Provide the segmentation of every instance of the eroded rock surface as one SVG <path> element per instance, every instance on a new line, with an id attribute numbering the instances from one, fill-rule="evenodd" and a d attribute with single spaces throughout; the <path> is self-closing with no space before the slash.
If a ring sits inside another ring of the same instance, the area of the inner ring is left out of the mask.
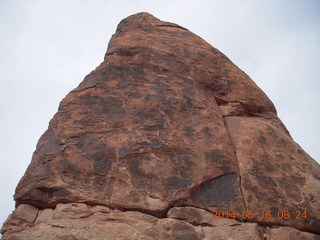
<path id="1" fill-rule="evenodd" d="M 2 229 L 3 239 L 58 239 L 275 239 L 319 239 L 320 179 L 320 166 L 294 142 L 278 117 L 272 103 L 250 78 L 219 51 L 186 29 L 175 24 L 161 21 L 147 13 L 139 13 L 121 21 L 109 44 L 104 62 L 85 78 L 83 82 L 63 99 L 56 114 L 50 122 L 48 129 L 39 140 L 30 165 L 17 187 L 15 195 L 16 209 L 4 224 Z"/>
<path id="2" fill-rule="evenodd" d="M 65 204 L 59 203 L 55 209 L 38 209 L 38 214 L 32 225 L 25 226 L 22 231 L 15 225 L 15 221 L 20 221 L 26 217 L 20 209 L 30 208 L 35 209 L 32 205 L 24 204 L 20 205 L 16 211 L 17 212 L 8 218 L 6 225 L 6 233 L 2 239 L 7 240 L 40 240 L 44 239 L 51 240 L 61 239 L 64 240 L 77 239 L 82 240 L 86 239 L 107 240 L 123 239 L 138 240 L 174 240 L 178 239 L 189 240 L 222 240 L 229 239 L 246 240 L 250 239 L 255 240 L 259 239 L 278 240 L 295 240 L 308 239 L 320 240 L 319 235 L 301 231 L 290 227 L 273 226 L 275 227 L 260 226 L 256 223 L 246 223 L 227 218 L 219 219 L 212 219 L 212 213 L 202 209 L 191 207 L 174 207 L 169 210 L 167 217 L 163 218 L 157 218 L 148 214 L 143 213 L 136 211 L 122 211 L 102 206 L 90 206 L 83 203 L 69 203 Z"/>

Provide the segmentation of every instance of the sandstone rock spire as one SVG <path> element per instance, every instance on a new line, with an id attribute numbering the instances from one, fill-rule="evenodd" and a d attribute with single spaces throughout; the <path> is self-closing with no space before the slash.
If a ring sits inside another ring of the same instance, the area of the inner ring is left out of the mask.
<path id="1" fill-rule="evenodd" d="M 16 209 L 4 224 L 2 229 L 3 239 L 61 239 L 225 239 L 229 237 L 239 239 L 319 239 L 320 227 L 319 215 L 320 203 L 320 166 L 294 142 L 286 129 L 277 116 L 274 105 L 262 90 L 242 71 L 225 56 L 202 39 L 179 25 L 161 21 L 147 13 L 138 13 L 121 21 L 111 39 L 103 62 L 63 99 L 47 130 L 39 140 L 30 165 L 18 185 L 15 192 Z"/>

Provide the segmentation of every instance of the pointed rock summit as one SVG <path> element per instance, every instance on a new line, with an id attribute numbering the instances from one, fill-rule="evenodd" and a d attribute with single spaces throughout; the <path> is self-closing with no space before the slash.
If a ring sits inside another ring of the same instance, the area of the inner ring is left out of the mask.
<path id="1" fill-rule="evenodd" d="M 111 39 L 103 62 L 63 99 L 47 130 L 39 140 L 31 162 L 15 191 L 16 208 L 2 227 L 3 239 L 27 240 L 57 239 L 156 240 L 179 239 L 183 240 L 218 239 L 320 239 L 320 166 L 295 143 L 278 117 L 274 105 L 262 90 L 241 70 L 219 51 L 200 38 L 181 26 L 160 20 L 147 13 L 138 13 L 121 21 Z"/>

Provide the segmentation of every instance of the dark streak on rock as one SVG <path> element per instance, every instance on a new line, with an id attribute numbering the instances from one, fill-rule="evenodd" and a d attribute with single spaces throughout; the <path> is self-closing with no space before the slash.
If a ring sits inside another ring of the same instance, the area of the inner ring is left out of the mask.
<path id="1" fill-rule="evenodd" d="M 230 174 L 223 175 L 215 178 L 203 184 L 192 192 L 192 200 L 197 204 L 199 204 L 204 207 L 216 206 L 220 206 L 224 204 L 233 200 L 237 195 L 237 184 L 239 176 L 235 173 L 228 173 Z"/>

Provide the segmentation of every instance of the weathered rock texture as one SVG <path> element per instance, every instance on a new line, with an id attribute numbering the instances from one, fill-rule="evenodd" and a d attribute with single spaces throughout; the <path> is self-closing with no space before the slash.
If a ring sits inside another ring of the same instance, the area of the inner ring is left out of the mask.
<path id="1" fill-rule="evenodd" d="M 320 166 L 295 143 L 277 116 L 273 104 L 249 77 L 220 52 L 186 29 L 175 24 L 161 21 L 146 13 L 139 13 L 121 21 L 109 44 L 103 63 L 87 76 L 81 84 L 67 95 L 60 104 L 58 111 L 51 121 L 48 129 L 40 139 L 30 165 L 17 187 L 15 195 L 16 209 L 4 224 L 2 229 L 3 239 L 191 239 L 319 239 L 320 227 L 319 215 L 320 203 Z M 216 211 L 220 211 L 220 219 L 213 219 Z"/>

